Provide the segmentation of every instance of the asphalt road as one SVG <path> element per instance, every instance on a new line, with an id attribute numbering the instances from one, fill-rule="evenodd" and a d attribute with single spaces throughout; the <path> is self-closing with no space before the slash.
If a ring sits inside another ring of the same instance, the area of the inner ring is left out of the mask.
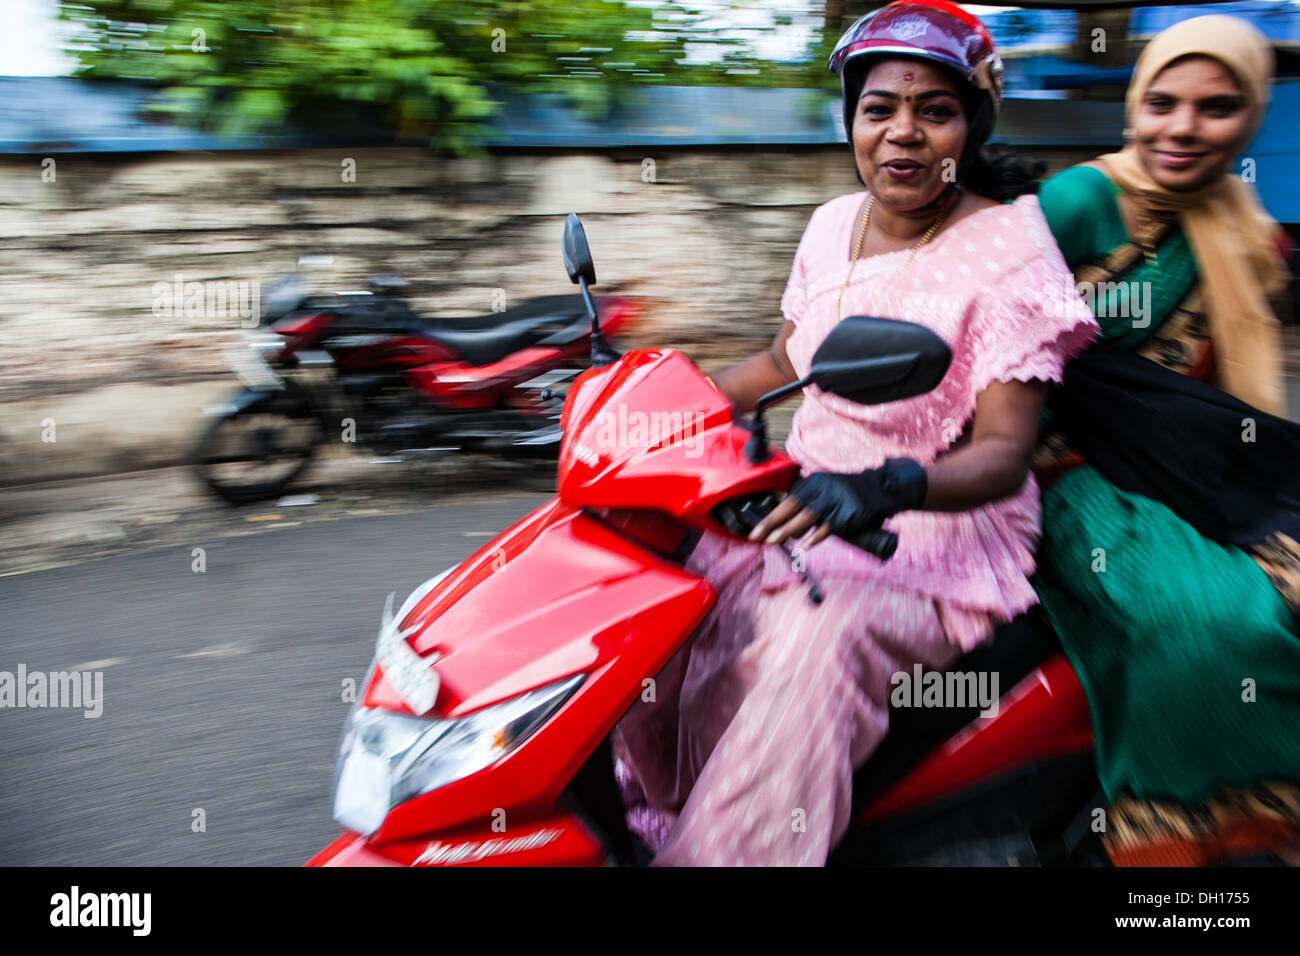
<path id="1" fill-rule="evenodd" d="M 335 749 L 347 707 L 341 690 L 346 679 L 361 680 L 369 663 L 384 599 L 392 591 L 401 599 L 417 584 L 465 557 L 550 496 L 522 492 L 519 483 L 454 461 L 443 471 L 368 466 L 343 458 L 301 489 L 315 502 L 305 507 L 281 502 L 230 509 L 203 497 L 183 470 L 0 490 L 0 673 L 102 670 L 103 716 L 87 720 L 81 710 L 0 708 L 0 865 L 299 865 L 335 836 L 329 802 Z M 1300 417 L 1300 375 L 1288 378 L 1292 418 Z M 193 571 L 193 548 L 205 548 L 206 571 Z M 193 829 L 200 809 L 205 829 Z"/>
<path id="2" fill-rule="evenodd" d="M 243 537 L 220 537 L 0 578 L 0 671 L 103 670 L 103 712 L 97 719 L 71 709 L 0 709 L 0 865 L 299 865 L 338 833 L 329 815 L 334 748 L 348 707 L 342 693 L 344 679 L 361 680 L 369 663 L 385 596 L 395 590 L 399 602 L 414 586 L 485 544 L 494 534 L 547 499 L 542 494 L 277 529 Z M 192 570 L 195 546 L 205 548 L 206 571 Z M 194 832 L 200 809 L 206 830 Z"/>

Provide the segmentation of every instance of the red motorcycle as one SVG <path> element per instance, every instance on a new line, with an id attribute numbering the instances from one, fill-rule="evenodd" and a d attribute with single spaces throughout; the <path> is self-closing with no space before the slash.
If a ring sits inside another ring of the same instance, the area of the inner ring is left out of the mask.
<path id="1" fill-rule="evenodd" d="M 395 293 L 406 284 L 399 276 L 373 277 L 370 291 L 310 296 L 296 277 L 273 285 L 263 298 L 263 319 L 273 323 L 247 334 L 247 347 L 232 354 L 232 366 L 247 389 L 208 410 L 215 418 L 204 430 L 192 458 L 200 480 L 215 494 L 235 504 L 277 496 L 303 474 L 320 447 L 331 440 L 366 448 L 384 460 L 404 462 L 467 452 L 553 462 L 559 450 L 561 402 L 553 390 L 580 374 L 591 351 L 604 355 L 609 346 L 592 336 L 592 316 L 581 296 L 561 295 L 537 298 L 489 316 L 435 319 L 419 316 Z M 617 332 L 631 322 L 638 308 L 628 298 L 608 300 L 606 327 Z"/>
<path id="2" fill-rule="evenodd" d="M 343 734 L 335 777 L 334 816 L 348 831 L 312 858 L 308 865 L 582 865 L 646 863 L 650 853 L 629 828 L 609 743 L 609 732 L 706 617 L 716 601 L 713 586 L 683 564 L 703 530 L 742 536 L 776 504 L 798 475 L 797 463 L 766 445 L 764 409 L 809 384 L 859 402 L 881 403 L 923 393 L 941 381 L 952 355 L 942 340 L 918 325 L 860 316 L 844 320 L 819 347 L 808 378 L 763 397 L 751 423 L 734 420 L 729 401 L 683 354 L 662 348 L 599 356 L 571 387 L 564 404 L 557 495 L 464 561 L 420 586 L 394 614 L 391 596 L 382 618 L 376 656 Z M 1044 622 L 1030 614 L 1002 627 L 993 642 L 955 663 L 953 671 L 996 673 L 1003 694 L 993 718 L 954 708 L 894 710 L 889 736 L 855 778 L 853 822 L 830 863 L 1046 863 L 1094 859 L 1086 810 L 1097 789 L 1088 711 L 1081 687 Z M 594 271 L 578 217 L 568 217 L 564 262 L 590 308 Z M 877 529 L 854 542 L 886 560 L 897 542 L 891 533 Z M 815 581 L 808 580 L 810 602 L 820 599 Z"/>

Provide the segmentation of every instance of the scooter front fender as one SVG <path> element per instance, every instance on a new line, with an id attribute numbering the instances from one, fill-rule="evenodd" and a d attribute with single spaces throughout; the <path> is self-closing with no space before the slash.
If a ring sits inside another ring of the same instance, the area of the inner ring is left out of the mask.
<path id="1" fill-rule="evenodd" d="M 440 679 L 435 708 L 421 717 L 453 719 L 579 674 L 584 679 L 569 699 L 523 743 L 490 766 L 393 808 L 371 839 L 376 842 L 403 840 L 486 820 L 497 808 L 529 817 L 554 812 L 554 803 L 582 764 L 710 611 L 717 597 L 707 579 L 645 549 L 597 518 L 553 500 L 480 549 L 419 601 L 401 623 L 414 650 L 428 660 Z M 412 714 L 378 666 L 360 704 Z"/>

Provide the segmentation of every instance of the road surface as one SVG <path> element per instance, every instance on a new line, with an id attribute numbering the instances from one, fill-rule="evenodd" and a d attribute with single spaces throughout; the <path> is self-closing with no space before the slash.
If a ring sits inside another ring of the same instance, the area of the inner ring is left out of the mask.
<path id="1" fill-rule="evenodd" d="M 247 536 L 183 541 L 151 550 L 0 578 L 0 671 L 103 670 L 102 715 L 92 719 L 73 709 L 0 709 L 0 864 L 137 865 L 297 865 L 335 836 L 329 799 L 335 748 L 347 709 L 342 690 L 345 679 L 360 682 L 370 661 L 384 597 L 395 590 L 399 601 L 418 583 L 467 556 L 548 496 L 516 494 L 485 502 L 428 507 L 416 513 L 373 515 L 288 527 Z M 206 571 L 194 571 L 193 547 L 204 548 Z"/>

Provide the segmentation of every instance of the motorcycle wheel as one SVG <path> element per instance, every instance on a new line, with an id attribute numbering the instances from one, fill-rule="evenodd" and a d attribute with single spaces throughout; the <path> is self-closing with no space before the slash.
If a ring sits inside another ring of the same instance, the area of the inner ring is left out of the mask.
<path id="1" fill-rule="evenodd" d="M 319 421 L 315 418 L 261 408 L 254 408 L 225 414 L 213 421 L 201 435 L 193 457 L 194 468 L 203 484 L 218 497 L 233 504 L 249 503 L 277 496 L 302 475 L 310 465 L 324 437 Z"/>

